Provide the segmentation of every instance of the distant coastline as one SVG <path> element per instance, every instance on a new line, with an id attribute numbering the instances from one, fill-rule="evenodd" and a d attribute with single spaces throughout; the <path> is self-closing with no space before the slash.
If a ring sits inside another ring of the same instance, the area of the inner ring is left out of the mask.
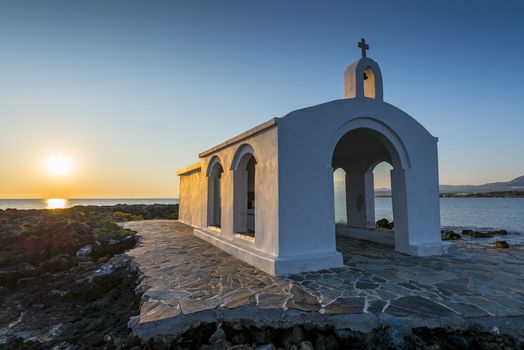
<path id="1" fill-rule="evenodd" d="M 440 193 L 440 198 L 524 198 L 524 191 L 504 191 L 498 192 L 474 192 L 452 193 Z M 375 197 L 380 198 L 390 198 L 392 193 L 384 191 L 379 192 L 375 192 Z"/>
<path id="2" fill-rule="evenodd" d="M 481 192 L 483 193 L 476 192 L 454 193 L 441 193 L 439 197 L 446 198 L 524 198 L 524 191 L 504 191 L 500 192 Z"/>

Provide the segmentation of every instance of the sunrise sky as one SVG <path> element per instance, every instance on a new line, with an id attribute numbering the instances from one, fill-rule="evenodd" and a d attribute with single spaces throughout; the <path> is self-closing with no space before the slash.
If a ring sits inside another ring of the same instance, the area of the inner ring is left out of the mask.
<path id="1" fill-rule="evenodd" d="M 178 197 L 176 170 L 197 161 L 197 153 L 277 115 L 343 97 L 343 69 L 361 55 L 355 44 L 363 36 L 372 48 L 367 54 L 379 63 L 384 77 L 384 98 L 416 118 L 434 135 L 439 137 L 440 179 L 443 184 L 474 184 L 507 180 L 524 174 L 524 73 L 523 2 L 461 1 L 373 1 L 367 2 L 331 1 L 36 1 L 0 1 L 0 198 L 29 198 Z M 376 186 L 388 184 L 380 175 Z"/>

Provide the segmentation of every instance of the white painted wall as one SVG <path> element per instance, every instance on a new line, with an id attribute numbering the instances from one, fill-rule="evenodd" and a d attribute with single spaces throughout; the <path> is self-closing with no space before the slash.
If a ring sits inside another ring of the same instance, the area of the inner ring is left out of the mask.
<path id="1" fill-rule="evenodd" d="M 180 176 L 179 210 L 179 221 L 180 221 L 193 226 L 198 225 L 205 220 L 204 214 L 206 211 L 206 201 L 207 197 L 202 196 L 205 192 L 204 179 L 203 179 L 200 167 L 196 167 Z"/>
<path id="2" fill-rule="evenodd" d="M 275 273 L 273 262 L 278 254 L 278 148 L 277 127 L 273 126 L 221 148 L 206 154 L 200 159 L 201 168 L 198 173 L 180 174 L 180 220 L 195 227 L 200 228 L 198 236 L 271 273 Z M 255 239 L 236 234 L 234 230 L 233 219 L 234 209 L 234 173 L 232 169 L 234 159 L 238 151 L 245 145 L 249 145 L 253 150 L 257 162 L 255 182 L 256 203 L 255 210 Z M 209 163 L 214 157 L 218 157 L 224 171 L 221 178 L 222 188 L 222 213 L 220 229 L 207 227 L 207 180 L 206 173 Z M 189 205 L 188 202 L 199 203 Z"/>

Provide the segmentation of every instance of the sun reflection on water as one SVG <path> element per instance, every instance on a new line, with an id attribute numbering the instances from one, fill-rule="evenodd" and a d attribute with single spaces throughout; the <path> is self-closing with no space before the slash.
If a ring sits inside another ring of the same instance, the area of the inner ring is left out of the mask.
<path id="1" fill-rule="evenodd" d="M 63 198 L 50 198 L 46 200 L 47 202 L 46 210 L 47 209 L 64 209 L 66 208 L 67 200 Z"/>

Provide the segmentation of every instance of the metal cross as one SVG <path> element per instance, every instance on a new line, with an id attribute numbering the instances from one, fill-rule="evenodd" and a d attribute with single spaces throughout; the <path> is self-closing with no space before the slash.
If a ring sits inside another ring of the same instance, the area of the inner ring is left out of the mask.
<path id="1" fill-rule="evenodd" d="M 362 38 L 358 43 L 358 47 L 361 49 L 361 53 L 362 57 L 366 57 L 366 50 L 370 49 L 368 44 L 366 44 L 365 39 Z"/>

